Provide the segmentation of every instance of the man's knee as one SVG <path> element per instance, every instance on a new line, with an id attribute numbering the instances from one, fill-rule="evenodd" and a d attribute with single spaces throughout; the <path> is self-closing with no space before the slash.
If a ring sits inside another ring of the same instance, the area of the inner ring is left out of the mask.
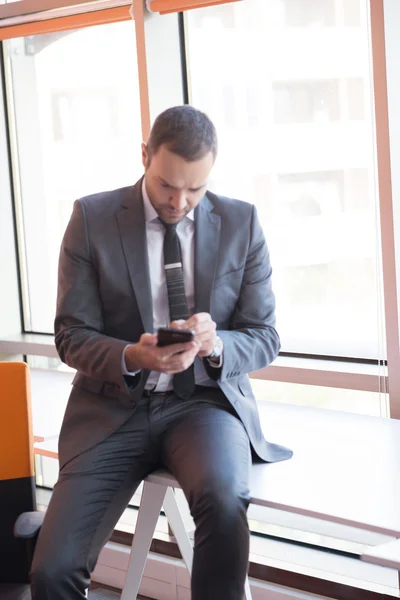
<path id="1" fill-rule="evenodd" d="M 249 491 L 246 489 L 241 489 L 226 483 L 218 482 L 214 485 L 204 485 L 199 487 L 198 491 L 193 494 L 190 504 L 191 513 L 197 526 L 204 519 L 216 525 L 219 529 L 224 526 L 230 527 L 240 522 L 244 522 L 247 518 L 247 511 L 250 501 Z"/>

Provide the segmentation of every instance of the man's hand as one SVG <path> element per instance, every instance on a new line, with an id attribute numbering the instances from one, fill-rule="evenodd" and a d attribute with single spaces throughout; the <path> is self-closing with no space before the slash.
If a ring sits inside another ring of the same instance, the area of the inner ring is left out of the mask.
<path id="1" fill-rule="evenodd" d="M 145 333 L 141 337 L 139 342 L 126 348 L 125 355 L 126 366 L 128 371 L 132 371 L 145 369 L 157 371 L 165 374 L 172 375 L 186 370 L 193 362 L 200 348 L 200 343 L 196 341 L 182 343 L 178 343 L 162 347 L 157 347 L 157 335 Z"/>
<path id="2" fill-rule="evenodd" d="M 198 356 L 201 357 L 209 356 L 213 352 L 216 342 L 216 324 L 212 319 L 210 313 L 197 313 L 185 321 L 181 320 L 173 321 L 170 326 L 182 329 L 192 329 L 195 333 L 195 340 L 199 345 Z"/>

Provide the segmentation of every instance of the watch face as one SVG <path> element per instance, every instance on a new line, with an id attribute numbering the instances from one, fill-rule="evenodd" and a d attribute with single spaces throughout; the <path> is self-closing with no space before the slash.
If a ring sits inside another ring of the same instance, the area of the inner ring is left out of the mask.
<path id="1" fill-rule="evenodd" d="M 222 340 L 218 337 L 217 336 L 216 343 L 214 349 L 212 353 L 212 357 L 218 357 L 221 355 L 223 346 Z"/>

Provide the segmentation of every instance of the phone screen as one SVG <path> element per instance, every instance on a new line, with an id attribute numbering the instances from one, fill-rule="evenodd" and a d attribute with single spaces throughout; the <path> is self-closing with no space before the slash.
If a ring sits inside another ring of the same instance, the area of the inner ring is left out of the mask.
<path id="1" fill-rule="evenodd" d="M 157 333 L 158 341 L 157 346 L 164 346 L 176 343 L 182 343 L 192 341 L 194 338 L 194 332 L 191 330 L 187 330 L 172 328 L 162 327 L 164 328 L 159 328 Z"/>

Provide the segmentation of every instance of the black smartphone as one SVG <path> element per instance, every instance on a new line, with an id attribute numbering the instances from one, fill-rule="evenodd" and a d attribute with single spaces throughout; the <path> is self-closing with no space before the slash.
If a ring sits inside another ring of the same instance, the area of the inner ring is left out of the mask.
<path id="1" fill-rule="evenodd" d="M 185 330 L 176 328 L 162 327 L 158 328 L 157 335 L 158 340 L 157 345 L 161 347 L 177 343 L 189 342 L 194 340 L 194 331 L 190 330 Z"/>

